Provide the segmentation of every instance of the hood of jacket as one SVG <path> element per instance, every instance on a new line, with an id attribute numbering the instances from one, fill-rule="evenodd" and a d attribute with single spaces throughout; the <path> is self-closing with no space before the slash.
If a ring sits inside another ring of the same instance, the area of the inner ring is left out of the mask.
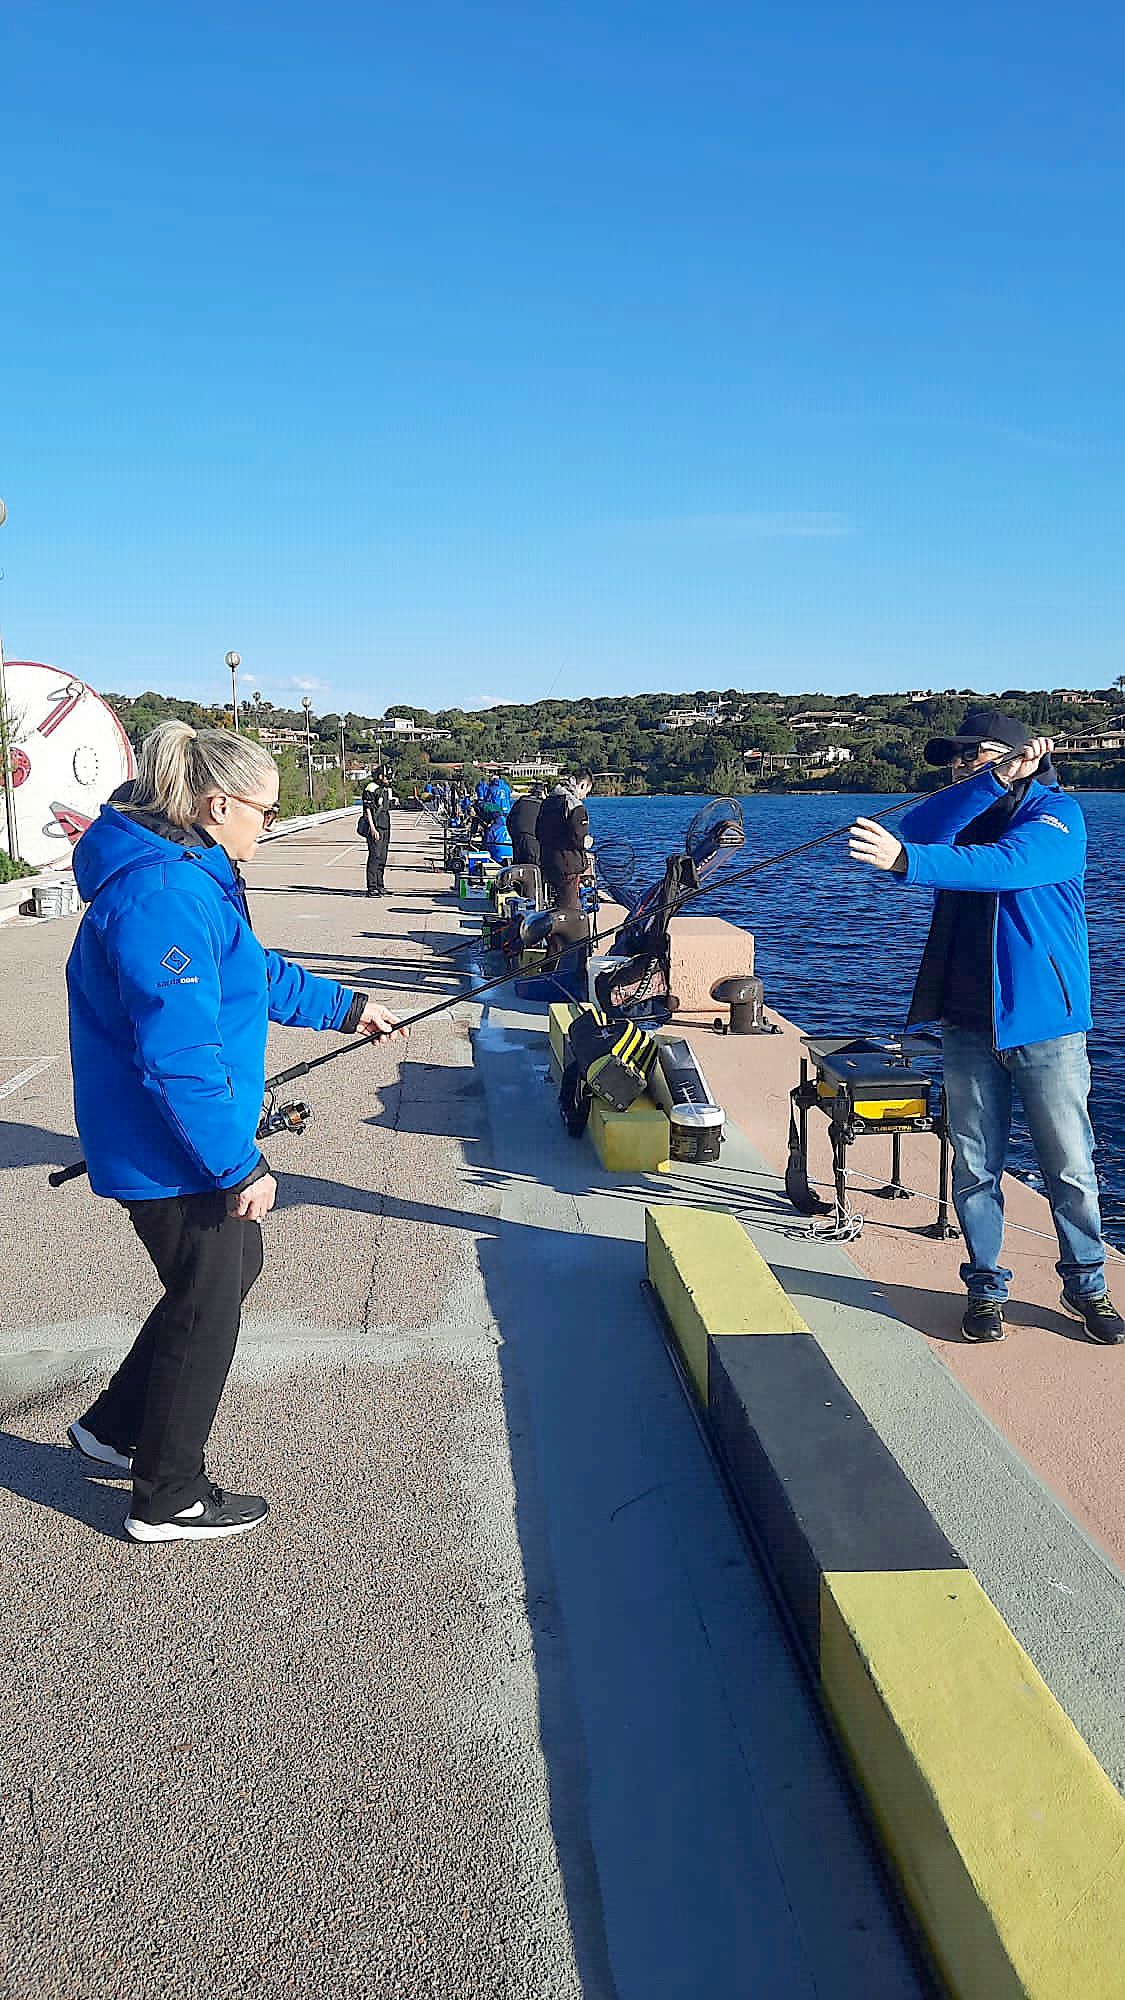
<path id="1" fill-rule="evenodd" d="M 177 853 L 201 866 L 227 892 L 237 887 L 238 877 L 224 849 L 196 828 L 182 829 L 152 812 L 137 816 L 120 812 L 112 803 L 103 805 L 98 817 L 81 837 L 73 850 L 73 869 L 79 893 L 87 905 L 113 879 L 141 868 L 168 863 Z"/>

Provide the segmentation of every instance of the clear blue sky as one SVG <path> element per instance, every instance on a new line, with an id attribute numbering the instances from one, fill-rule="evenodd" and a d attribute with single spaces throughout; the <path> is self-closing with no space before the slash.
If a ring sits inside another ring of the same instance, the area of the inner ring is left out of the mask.
<path id="1" fill-rule="evenodd" d="M 826 4 L 624 0 L 321 1 L 29 1 L 4 9 L 0 373 L 1 613 L 8 655 L 49 659 L 105 687 L 223 698 L 227 648 L 243 653 L 245 684 L 286 702 L 308 684 L 320 709 L 422 705 L 724 685 L 846 691 L 899 686 L 1103 684 L 1125 670 L 1125 33 L 1120 6 Z"/>

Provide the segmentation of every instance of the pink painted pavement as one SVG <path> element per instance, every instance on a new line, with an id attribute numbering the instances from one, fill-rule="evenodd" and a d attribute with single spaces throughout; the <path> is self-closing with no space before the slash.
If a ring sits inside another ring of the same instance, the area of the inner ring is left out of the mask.
<path id="1" fill-rule="evenodd" d="M 1125 1348 L 1100 1349 L 1060 1307 L 1056 1241 L 1046 1199 L 1009 1175 L 1004 1183 L 1008 1225 L 1004 1255 L 1014 1274 L 1005 1342 L 990 1347 L 965 1344 L 959 1332 L 965 1294 L 957 1271 L 964 1252 L 960 1238 L 942 1243 L 921 1232 L 935 1219 L 934 1202 L 920 1199 L 891 1203 L 868 1195 L 862 1185 L 867 1174 L 879 1186 L 890 1176 L 890 1139 L 859 1140 L 849 1150 L 854 1206 L 869 1219 L 860 1239 L 846 1248 L 856 1264 L 883 1292 L 888 1309 L 919 1330 L 938 1357 L 1062 1503 L 1120 1566 L 1125 1568 L 1125 1507 L 1122 1503 L 1122 1459 L 1125 1440 Z M 715 1011 L 676 1016 L 676 1026 L 687 1031 L 718 1101 L 775 1171 L 785 1171 L 790 1089 L 799 1080 L 800 1030 L 769 1011 L 782 1027 L 780 1035 L 730 1037 L 709 1032 Z M 931 1135 L 904 1136 L 902 1178 L 908 1188 L 937 1191 L 938 1144 Z M 828 1183 L 832 1173 L 825 1117 L 810 1113 L 810 1176 Z M 1125 1258 L 1111 1252 L 1106 1274 L 1119 1305 L 1125 1302 Z"/>

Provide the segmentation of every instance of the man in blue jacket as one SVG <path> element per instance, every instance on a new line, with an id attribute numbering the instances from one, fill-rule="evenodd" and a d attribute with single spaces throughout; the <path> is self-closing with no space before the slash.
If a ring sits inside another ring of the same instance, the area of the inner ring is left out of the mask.
<path id="1" fill-rule="evenodd" d="M 1123 1344 L 1125 1324 L 1109 1300 L 1088 1101 L 1090 1078 L 1085 1036 L 1092 1024 L 1090 971 L 1084 897 L 1086 830 L 1081 809 L 1062 792 L 1050 760 L 1051 739 L 1029 737 L 1021 722 L 981 705 L 967 710 L 956 736 L 926 743 L 926 761 L 951 767 L 952 784 L 903 816 L 900 839 L 880 822 L 860 818 L 850 832 L 852 858 L 938 892 L 909 1015 L 910 1026 L 940 1020 L 950 1134 L 954 1151 L 953 1196 L 968 1252 L 960 1273 L 969 1293 L 962 1331 L 970 1342 L 1004 1339 L 1003 1308 L 1012 1274 L 1000 1264 L 1003 1230 L 1002 1174 L 1009 1142 L 1013 1084 L 1019 1093 L 1052 1210 L 1060 1249 L 1061 1303 L 1099 1344 Z"/>

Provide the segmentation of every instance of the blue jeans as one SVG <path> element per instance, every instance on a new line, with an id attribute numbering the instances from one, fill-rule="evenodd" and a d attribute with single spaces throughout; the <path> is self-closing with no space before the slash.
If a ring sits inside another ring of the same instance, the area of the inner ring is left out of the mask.
<path id="1" fill-rule="evenodd" d="M 959 1273 L 973 1299 L 1003 1303 L 1013 1273 L 1000 1265 L 1004 1212 L 1001 1181 L 1010 1135 L 1013 1083 L 1017 1088 L 1045 1184 L 1061 1252 L 1056 1267 L 1066 1291 L 1075 1297 L 1097 1297 L 1106 1291 L 1097 1181 L 1093 1163 L 1094 1137 L 1087 1110 L 1090 1076 L 1085 1034 L 1079 1033 L 997 1052 L 989 1033 L 942 1024 L 943 1058 L 950 1135 L 954 1152 L 953 1199 L 969 1254 Z"/>

